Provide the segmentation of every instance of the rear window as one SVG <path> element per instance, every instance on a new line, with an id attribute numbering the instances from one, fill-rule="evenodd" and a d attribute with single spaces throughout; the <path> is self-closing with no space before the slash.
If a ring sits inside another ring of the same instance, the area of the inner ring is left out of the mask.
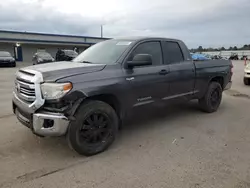
<path id="1" fill-rule="evenodd" d="M 164 53 L 166 57 L 165 60 L 165 64 L 178 63 L 182 62 L 183 60 L 184 62 L 184 59 L 182 51 L 178 43 L 176 42 L 171 42 L 167 41 L 169 42 L 164 42 Z"/>
<path id="2" fill-rule="evenodd" d="M 64 50 L 65 55 L 75 57 L 79 54 L 78 53 L 72 50 Z"/>
<path id="3" fill-rule="evenodd" d="M 0 57 L 10 57 L 12 55 L 8 52 L 4 51 L 0 51 Z"/>
<path id="4" fill-rule="evenodd" d="M 52 56 L 48 53 L 37 53 L 37 56 L 43 58 L 52 58 Z"/>

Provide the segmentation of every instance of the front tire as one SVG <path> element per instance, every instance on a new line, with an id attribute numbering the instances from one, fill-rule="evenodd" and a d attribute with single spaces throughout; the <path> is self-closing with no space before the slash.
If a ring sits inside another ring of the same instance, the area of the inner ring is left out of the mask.
<path id="1" fill-rule="evenodd" d="M 70 147 L 78 153 L 82 155 L 89 156 L 97 154 L 107 149 L 114 141 L 117 134 L 118 128 L 118 117 L 114 109 L 108 104 L 101 101 L 87 101 L 80 106 L 75 114 L 76 120 L 71 122 L 68 130 L 67 137 L 68 142 Z"/>
<path id="2" fill-rule="evenodd" d="M 10 66 L 12 67 L 16 67 L 16 62 L 13 62 L 13 64 L 12 62 Z"/>
<path id="3" fill-rule="evenodd" d="M 208 89 L 206 93 L 203 97 L 204 98 L 199 99 L 199 104 L 202 110 L 208 113 L 211 113 L 217 111 L 221 103 L 222 97 L 222 89 L 221 85 L 217 82 L 211 82 L 208 87 Z"/>
<path id="4" fill-rule="evenodd" d="M 250 85 L 250 78 L 244 78 L 243 82 L 244 82 L 245 85 Z"/>

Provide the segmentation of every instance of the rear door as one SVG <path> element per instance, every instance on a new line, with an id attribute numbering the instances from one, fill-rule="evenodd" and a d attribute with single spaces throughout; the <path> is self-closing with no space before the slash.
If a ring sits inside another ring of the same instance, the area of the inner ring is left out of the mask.
<path id="1" fill-rule="evenodd" d="M 130 95 L 130 104 L 134 107 L 160 102 L 162 98 L 169 89 L 169 83 L 165 81 L 166 75 L 169 71 L 168 66 L 164 65 L 162 52 L 161 41 L 154 41 L 142 42 L 136 46 L 128 56 L 127 61 L 131 61 L 136 54 L 148 54 L 152 55 L 152 65 L 147 66 L 135 67 L 132 69 L 125 69 L 125 78 L 128 85 L 130 89 L 128 95 Z"/>
<path id="2" fill-rule="evenodd" d="M 169 94 L 162 99 L 165 99 L 163 100 L 184 98 L 184 99 L 188 98 L 192 96 L 194 91 L 195 77 L 195 67 L 193 61 L 186 58 L 185 58 L 179 42 L 175 41 L 163 41 L 163 43 L 164 63 L 169 66 L 169 69 L 168 80 L 170 84 L 170 88 L 168 93 Z"/>

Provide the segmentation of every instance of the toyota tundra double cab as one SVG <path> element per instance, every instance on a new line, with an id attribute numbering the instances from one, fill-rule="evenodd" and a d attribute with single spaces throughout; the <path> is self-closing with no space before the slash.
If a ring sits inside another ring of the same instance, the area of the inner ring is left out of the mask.
<path id="1" fill-rule="evenodd" d="M 13 93 L 13 110 L 19 121 L 30 129 L 34 134 L 45 137 L 65 136 L 70 146 L 80 154 L 89 156 L 99 153 L 107 149 L 115 140 L 120 125 L 129 112 L 147 106 L 153 109 L 160 105 L 168 105 L 173 102 L 182 102 L 194 99 L 198 99 L 201 109 L 209 113 L 215 112 L 220 106 L 223 91 L 231 87 L 232 69 L 232 64 L 230 60 L 217 60 L 193 61 L 185 44 L 179 40 L 163 38 L 127 38 L 113 39 L 98 43 L 92 46 L 71 61 L 60 62 L 51 64 L 43 64 L 22 68 L 16 73 L 15 86 Z"/>

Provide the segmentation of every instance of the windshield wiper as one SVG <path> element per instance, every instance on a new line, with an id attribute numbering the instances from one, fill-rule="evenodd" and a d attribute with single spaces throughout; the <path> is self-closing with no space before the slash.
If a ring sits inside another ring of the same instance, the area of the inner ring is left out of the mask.
<path id="1" fill-rule="evenodd" d="M 88 61 L 81 61 L 82 63 L 93 64 L 92 62 Z"/>
<path id="2" fill-rule="evenodd" d="M 92 62 L 88 61 L 77 61 L 73 59 L 74 60 L 70 60 L 73 62 L 82 63 L 90 64 L 94 64 Z"/>

